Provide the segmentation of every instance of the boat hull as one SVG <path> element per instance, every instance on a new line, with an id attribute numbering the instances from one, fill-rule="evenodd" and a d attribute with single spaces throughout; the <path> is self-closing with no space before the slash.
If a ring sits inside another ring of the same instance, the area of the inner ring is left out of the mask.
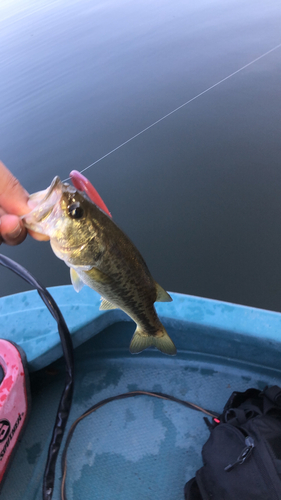
<path id="1" fill-rule="evenodd" d="M 74 398 L 68 426 L 81 414 L 100 400 L 132 390 L 160 391 L 220 412 L 233 390 L 243 391 L 250 387 L 262 389 L 267 385 L 281 384 L 280 358 L 281 354 L 280 330 L 281 314 L 173 293 L 173 303 L 156 305 L 161 320 L 178 348 L 178 356 L 171 358 L 151 349 L 139 355 L 130 355 L 128 348 L 135 326 L 121 311 L 99 311 L 99 297 L 92 290 L 85 290 L 78 295 L 69 287 L 57 287 L 49 290 L 61 308 L 72 334 L 75 350 L 75 385 Z M 147 396 L 111 402 L 78 424 L 68 451 L 66 489 L 68 500 L 77 498 L 107 500 L 113 496 L 119 500 L 144 499 L 182 500 L 184 484 L 202 466 L 201 449 L 209 434 L 202 414 L 169 401 L 163 401 Z M 56 325 L 34 291 L 0 299 L 1 336 L 11 337 L 25 350 L 30 369 L 32 408 L 30 419 L 2 490 L 3 499 L 13 500 L 42 500 L 42 477 L 56 412 L 64 381 L 64 367 Z M 60 459 L 57 466 L 54 500 L 60 500 Z"/>

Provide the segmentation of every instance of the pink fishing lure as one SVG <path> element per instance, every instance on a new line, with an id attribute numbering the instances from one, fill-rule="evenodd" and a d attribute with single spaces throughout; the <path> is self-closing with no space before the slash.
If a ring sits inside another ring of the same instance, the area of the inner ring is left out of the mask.
<path id="1" fill-rule="evenodd" d="M 87 178 L 82 175 L 79 171 L 74 170 L 70 172 L 70 177 L 75 188 L 81 191 L 84 191 L 90 199 L 92 201 L 109 216 L 112 217 L 112 216 L 102 199 L 94 187 Z"/>

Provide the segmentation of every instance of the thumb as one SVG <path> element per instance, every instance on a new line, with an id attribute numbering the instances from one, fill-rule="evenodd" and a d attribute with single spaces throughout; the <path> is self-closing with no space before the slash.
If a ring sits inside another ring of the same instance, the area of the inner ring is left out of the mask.
<path id="1" fill-rule="evenodd" d="M 12 214 L 20 216 L 30 211 L 30 209 L 27 204 L 29 196 L 26 190 L 22 187 L 20 183 L 13 175 L 5 166 L 0 160 L 0 205 L 6 213 Z"/>

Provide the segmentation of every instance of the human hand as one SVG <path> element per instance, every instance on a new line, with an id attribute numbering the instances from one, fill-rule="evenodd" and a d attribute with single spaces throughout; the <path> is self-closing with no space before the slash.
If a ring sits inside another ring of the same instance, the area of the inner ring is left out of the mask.
<path id="1" fill-rule="evenodd" d="M 29 231 L 25 228 L 20 216 L 21 216 L 31 211 L 32 207 L 28 204 L 29 196 L 27 192 L 0 160 L 0 244 L 4 242 L 10 245 L 16 245 L 25 240 L 28 231 L 36 240 L 45 240 L 50 238 L 43 235 Z"/>

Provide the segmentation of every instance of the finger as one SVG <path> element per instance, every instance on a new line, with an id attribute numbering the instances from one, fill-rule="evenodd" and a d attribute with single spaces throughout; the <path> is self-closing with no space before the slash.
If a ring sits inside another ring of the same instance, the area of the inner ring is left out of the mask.
<path id="1" fill-rule="evenodd" d="M 0 242 L 4 242 L 8 244 L 13 246 L 18 244 L 22 242 L 26 237 L 27 231 L 22 222 L 17 216 L 13 215 L 3 215 L 0 219 L 0 238 L 1 238 Z"/>
<path id="2" fill-rule="evenodd" d="M 0 204 L 3 209 L 8 213 L 18 215 L 23 215 L 31 210 L 29 209 L 27 203 L 29 195 L 26 190 L 22 187 L 20 183 L 5 166 L 0 160 Z"/>
<path id="3" fill-rule="evenodd" d="M 20 216 L 29 213 L 32 208 L 28 203 L 29 195 L 27 191 L 23 188 L 19 182 L 4 165 L 0 160 L 0 217 L 7 213 Z M 0 238 L 2 234 L 2 240 L 11 245 L 14 245 L 19 243 L 25 239 L 27 231 L 20 219 L 17 224 L 14 219 L 7 219 L 5 218 L 2 227 L 2 231 L 0 228 Z M 37 240 L 44 241 L 48 240 L 50 237 L 32 231 L 28 231 L 33 238 Z M 12 227 L 8 225 L 12 223 Z"/>

